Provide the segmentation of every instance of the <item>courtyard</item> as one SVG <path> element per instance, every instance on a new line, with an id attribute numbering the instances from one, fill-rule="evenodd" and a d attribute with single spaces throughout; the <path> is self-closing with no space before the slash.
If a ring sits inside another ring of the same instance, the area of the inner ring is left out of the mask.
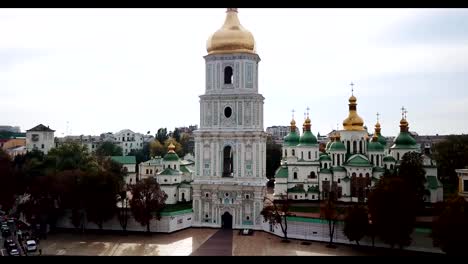
<path id="1" fill-rule="evenodd" d="M 41 241 L 40 246 L 43 255 L 68 255 L 99 256 L 178 256 L 201 255 L 266 256 L 270 255 L 287 256 L 348 256 L 371 255 L 430 255 L 429 253 L 389 250 L 391 249 L 375 249 L 363 247 L 359 248 L 349 245 L 337 245 L 337 248 L 328 248 L 325 243 L 311 241 L 305 244 L 300 240 L 292 240 L 288 243 L 282 243 L 279 237 L 260 231 L 256 231 L 250 236 L 241 236 L 238 230 L 225 230 L 202 228 L 190 228 L 170 234 L 151 233 L 153 234 L 133 233 L 123 234 L 119 233 L 105 234 L 81 234 L 64 232 L 49 235 L 47 239 Z M 222 232 L 233 232 L 228 237 L 230 243 L 210 243 L 209 239 Z M 216 247 L 230 247 L 223 250 Z"/>

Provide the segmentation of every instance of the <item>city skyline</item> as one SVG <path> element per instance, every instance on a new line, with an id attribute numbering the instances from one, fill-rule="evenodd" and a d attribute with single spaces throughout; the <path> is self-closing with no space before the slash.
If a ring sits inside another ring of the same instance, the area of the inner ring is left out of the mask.
<path id="1" fill-rule="evenodd" d="M 72 135 L 114 132 L 127 128 L 137 132 L 155 134 L 158 128 L 167 127 L 168 131 L 176 127 L 199 124 L 199 95 L 204 94 L 206 41 L 223 23 L 225 14 L 223 9 L 0 9 L 0 22 L 11 26 L 0 29 L 4 38 L 0 45 L 0 94 L 3 102 L 0 107 L 1 125 L 19 126 L 24 131 L 41 123 L 56 130 L 56 136 L 66 135 L 67 125 Z M 358 112 L 371 134 L 379 111 L 383 136 L 397 136 L 402 105 L 407 109 L 410 130 L 422 134 L 459 134 L 468 132 L 462 121 L 467 113 L 468 93 L 464 87 L 468 82 L 468 37 L 463 30 L 468 24 L 468 9 L 240 9 L 238 14 L 242 25 L 254 34 L 258 54 L 262 60 L 259 65 L 259 90 L 265 97 L 265 128 L 274 125 L 289 125 L 293 108 L 298 126 L 302 128 L 303 114 L 309 106 L 313 133 L 325 134 L 337 127 L 341 129 L 348 112 L 348 99 L 351 94 L 350 82 L 354 83 L 354 94 L 357 98 Z"/>

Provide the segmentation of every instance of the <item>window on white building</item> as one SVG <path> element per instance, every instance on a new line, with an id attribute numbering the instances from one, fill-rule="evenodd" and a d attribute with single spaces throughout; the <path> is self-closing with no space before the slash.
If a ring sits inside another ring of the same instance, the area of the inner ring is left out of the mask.
<path id="1" fill-rule="evenodd" d="M 297 172 L 294 172 L 293 174 L 293 178 L 296 179 L 297 179 Z"/>
<path id="2" fill-rule="evenodd" d="M 41 148 L 44 149 L 44 144 L 41 144 Z"/>

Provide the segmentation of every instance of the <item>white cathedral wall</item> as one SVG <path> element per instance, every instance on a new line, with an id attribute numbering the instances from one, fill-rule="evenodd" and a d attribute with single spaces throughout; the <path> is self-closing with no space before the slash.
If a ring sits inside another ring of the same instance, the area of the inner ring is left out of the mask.
<path id="1" fill-rule="evenodd" d="M 168 204 L 176 204 L 178 200 L 177 193 L 177 186 L 173 185 L 159 185 L 161 186 L 161 190 L 165 192 L 167 195 L 167 199 L 165 203 Z"/>

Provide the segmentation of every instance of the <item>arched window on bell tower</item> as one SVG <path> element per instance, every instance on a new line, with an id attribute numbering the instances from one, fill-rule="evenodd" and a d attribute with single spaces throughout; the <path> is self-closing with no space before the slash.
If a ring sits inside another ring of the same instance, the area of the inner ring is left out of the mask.
<path id="1" fill-rule="evenodd" d="M 226 68 L 225 66 L 224 73 L 224 84 L 232 84 L 233 82 L 233 71 L 232 67 L 228 66 Z"/>
<path id="2" fill-rule="evenodd" d="M 231 146 L 227 146 L 224 148 L 223 155 L 223 177 L 232 177 L 233 175 L 233 158 Z"/>

